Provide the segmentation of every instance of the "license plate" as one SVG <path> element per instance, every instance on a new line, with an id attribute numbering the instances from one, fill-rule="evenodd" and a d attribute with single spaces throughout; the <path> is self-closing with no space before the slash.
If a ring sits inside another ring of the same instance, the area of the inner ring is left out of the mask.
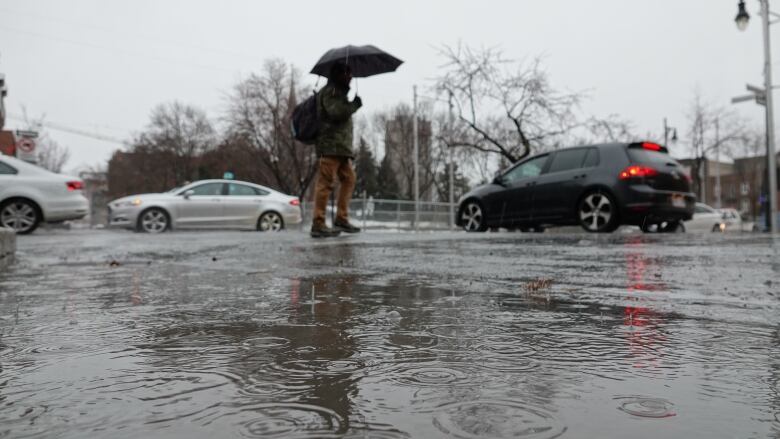
<path id="1" fill-rule="evenodd" d="M 671 203 L 673 207 L 685 208 L 686 206 L 685 200 L 683 196 L 677 195 L 673 195 L 671 198 Z"/>

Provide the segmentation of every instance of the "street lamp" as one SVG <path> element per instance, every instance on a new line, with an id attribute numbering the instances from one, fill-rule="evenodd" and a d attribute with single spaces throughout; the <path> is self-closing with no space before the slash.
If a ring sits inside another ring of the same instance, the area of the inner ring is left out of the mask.
<path id="1" fill-rule="evenodd" d="M 735 20 L 737 27 L 740 31 L 744 31 L 747 27 L 749 22 L 750 16 L 747 12 L 745 6 L 744 0 L 740 0 L 738 7 L 738 13 L 735 18 Z"/>
<path id="2" fill-rule="evenodd" d="M 672 136 L 670 141 L 675 142 L 678 140 L 677 133 L 677 128 L 668 126 L 666 117 L 663 121 L 664 129 L 664 146 L 668 148 L 669 135 L 671 132 Z"/>
<path id="3" fill-rule="evenodd" d="M 768 0 L 759 0 L 761 8 L 764 54 L 765 107 L 766 113 L 767 166 L 769 207 L 767 211 L 769 230 L 773 233 L 778 231 L 777 218 L 777 172 L 775 152 L 775 141 L 773 107 L 773 94 L 769 27 L 770 23 L 770 15 L 778 19 L 780 15 L 770 12 Z M 747 27 L 750 17 L 746 10 L 744 0 L 740 0 L 738 4 L 738 12 L 735 21 L 739 30 L 744 31 Z"/>

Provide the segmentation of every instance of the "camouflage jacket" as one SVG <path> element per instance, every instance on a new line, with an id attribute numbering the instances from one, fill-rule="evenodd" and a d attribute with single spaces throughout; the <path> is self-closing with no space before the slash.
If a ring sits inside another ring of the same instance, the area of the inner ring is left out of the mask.
<path id="1" fill-rule="evenodd" d="M 352 114 L 356 112 L 361 105 L 349 101 L 347 95 L 348 91 L 331 84 L 327 84 L 318 94 L 318 108 L 320 112 L 321 125 L 316 142 L 316 151 L 319 156 L 338 156 L 354 158 L 353 145 L 353 131 Z"/>

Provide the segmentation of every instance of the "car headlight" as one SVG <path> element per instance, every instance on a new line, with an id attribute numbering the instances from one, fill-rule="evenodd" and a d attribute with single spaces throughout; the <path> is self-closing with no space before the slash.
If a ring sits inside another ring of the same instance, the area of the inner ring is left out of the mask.
<path id="1" fill-rule="evenodd" d="M 139 206 L 142 204 L 142 200 L 139 198 L 135 198 L 135 199 L 124 201 L 114 203 L 115 208 L 128 207 Z"/>

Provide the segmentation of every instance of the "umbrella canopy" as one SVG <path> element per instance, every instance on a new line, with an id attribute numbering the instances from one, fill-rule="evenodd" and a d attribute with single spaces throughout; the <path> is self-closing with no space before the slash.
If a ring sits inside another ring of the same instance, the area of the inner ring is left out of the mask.
<path id="1" fill-rule="evenodd" d="M 343 47 L 332 49 L 325 53 L 315 65 L 310 73 L 316 74 L 322 76 L 327 77 L 333 64 L 337 62 L 342 62 L 350 66 L 352 72 L 352 76 L 358 78 L 371 76 L 394 71 L 404 62 L 372 45 L 358 46 L 347 45 Z"/>

